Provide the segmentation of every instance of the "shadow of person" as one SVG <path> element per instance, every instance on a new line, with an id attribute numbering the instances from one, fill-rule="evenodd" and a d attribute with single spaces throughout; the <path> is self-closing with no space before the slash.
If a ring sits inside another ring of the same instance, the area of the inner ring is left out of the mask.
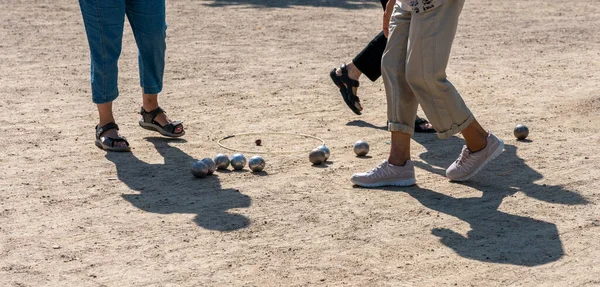
<path id="1" fill-rule="evenodd" d="M 572 205 L 579 205 L 590 203 L 578 193 L 567 190 L 562 186 L 556 186 L 544 184 L 536 184 L 535 182 L 544 178 L 542 174 L 526 164 L 524 160 L 517 155 L 517 147 L 505 143 L 504 152 L 487 166 L 477 175 L 469 181 L 460 183 L 477 189 L 483 192 L 492 191 L 503 194 L 508 194 L 510 190 L 522 192 L 528 196 L 545 202 Z M 412 138 L 425 147 L 427 151 L 418 155 L 423 162 L 415 161 L 415 166 L 431 172 L 445 176 L 445 170 L 457 158 L 465 141 L 455 136 L 440 141 L 436 136 L 428 135 L 416 135 Z"/>
<path id="2" fill-rule="evenodd" d="M 356 0 L 352 1 L 344 0 L 338 0 L 334 1 L 322 0 L 212 0 L 212 3 L 206 4 L 208 6 L 217 7 L 239 5 L 249 5 L 257 7 L 280 8 L 290 8 L 293 6 L 303 6 L 326 7 L 336 7 L 346 9 L 360 9 L 376 7 L 379 5 L 370 0 Z"/>
<path id="3" fill-rule="evenodd" d="M 534 266 L 546 264 L 557 260 L 563 256 L 564 252 L 556 225 L 551 223 L 527 217 L 513 215 L 497 210 L 503 198 L 511 193 L 499 193 L 491 191 L 485 191 L 482 197 L 472 198 L 456 198 L 423 188 L 417 187 L 411 187 L 403 190 L 428 208 L 456 217 L 468 223 L 472 229 L 465 236 L 448 228 L 432 228 L 432 234 L 440 238 L 441 243 L 445 245 L 462 257 L 485 262 L 526 266 Z"/>
<path id="4" fill-rule="evenodd" d="M 223 231 L 232 231 L 250 226 L 250 219 L 242 215 L 228 212 L 229 209 L 238 208 L 248 208 L 251 204 L 251 198 L 234 189 L 222 189 L 217 175 L 211 175 L 201 179 L 194 178 L 188 170 L 196 159 L 178 149 L 167 144 L 178 140 L 159 138 L 147 138 L 155 147 L 164 160 L 164 164 L 149 164 L 139 159 L 132 153 L 107 153 L 106 158 L 115 164 L 118 178 L 130 188 L 140 194 L 127 194 L 122 197 L 138 208 L 150 212 L 162 214 L 182 213 L 197 214 L 194 220 L 197 225 L 210 230 Z"/>
<path id="5" fill-rule="evenodd" d="M 547 202 L 570 205 L 580 205 L 589 203 L 582 196 L 561 186 L 538 185 L 534 182 L 543 178 L 542 174 L 527 165 L 516 153 L 517 146 L 505 144 L 505 152 L 471 181 L 462 183 L 483 192 L 481 197 L 465 198 L 455 198 L 430 190 L 418 187 L 411 187 L 402 189 L 428 208 L 456 217 L 470 224 L 471 230 L 464 236 L 448 228 L 434 228 L 431 233 L 440 238 L 441 242 L 463 257 L 486 262 L 530 266 L 537 266 L 558 260 L 564 253 L 557 228 L 555 224 L 527 217 L 513 215 L 497 210 L 505 197 L 521 192 L 533 198 Z M 445 175 L 445 168 L 455 160 L 464 143 L 462 139 L 455 137 L 440 141 L 433 135 L 416 135 L 412 138 L 428 150 L 418 156 L 425 162 L 415 161 L 416 166 L 434 173 Z M 399 188 L 385 188 L 388 190 L 399 191 Z"/>

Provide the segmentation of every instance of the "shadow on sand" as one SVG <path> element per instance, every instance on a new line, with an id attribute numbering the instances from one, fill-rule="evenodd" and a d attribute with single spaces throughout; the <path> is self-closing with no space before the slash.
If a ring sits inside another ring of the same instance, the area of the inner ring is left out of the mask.
<path id="1" fill-rule="evenodd" d="M 542 179 L 543 175 L 527 165 L 517 154 L 517 146 L 505 144 L 505 152 L 481 172 L 473 180 L 461 184 L 482 191 L 482 197 L 456 198 L 434 191 L 417 186 L 409 187 L 391 187 L 382 189 L 397 192 L 405 192 L 417 200 L 426 207 L 460 219 L 470 224 L 471 230 L 464 236 L 450 229 L 444 228 L 434 228 L 431 233 L 440 238 L 441 242 L 463 257 L 485 262 L 529 266 L 536 266 L 555 261 L 563 256 L 564 252 L 557 228 L 555 224 L 528 217 L 509 214 L 498 210 L 503 199 L 520 191 L 528 196 L 545 202 L 568 205 L 581 205 L 589 203 L 582 196 L 561 186 L 553 186 L 535 183 L 535 181 Z M 455 159 L 465 142 L 456 136 L 445 140 L 439 140 L 436 135 L 416 134 L 413 139 L 425 147 L 427 151 L 419 155 L 420 161 L 415 161 L 416 166 L 425 170 L 445 176 L 445 170 Z"/>
<path id="2" fill-rule="evenodd" d="M 345 125 L 350 126 L 354 126 L 358 127 L 371 128 L 381 130 L 387 130 L 387 125 L 379 126 L 374 125 L 370 123 L 366 122 L 362 120 L 352 120 Z"/>
<path id="3" fill-rule="evenodd" d="M 201 179 L 194 178 L 189 170 L 195 159 L 177 148 L 169 146 L 168 142 L 176 142 L 176 140 L 161 138 L 147 138 L 155 147 L 164 160 L 164 164 L 150 164 L 140 160 L 132 153 L 116 153 L 108 152 L 105 157 L 116 165 L 118 178 L 133 190 L 138 191 L 140 194 L 128 194 L 122 196 L 136 207 L 149 212 L 163 214 L 182 213 L 197 214 L 194 220 L 197 225 L 210 230 L 223 231 L 231 231 L 248 227 L 251 221 L 245 216 L 228 212 L 231 208 L 248 208 L 251 204 L 251 198 L 234 189 L 221 189 L 218 173 Z"/>

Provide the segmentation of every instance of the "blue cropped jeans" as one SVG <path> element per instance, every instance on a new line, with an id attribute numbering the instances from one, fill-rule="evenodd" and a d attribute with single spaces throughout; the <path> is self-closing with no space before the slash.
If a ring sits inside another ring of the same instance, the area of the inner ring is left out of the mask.
<path id="1" fill-rule="evenodd" d="M 145 94 L 158 94 L 162 89 L 165 59 L 166 41 L 166 17 L 165 0 L 79 0 L 81 10 L 90 49 L 91 61 L 91 75 L 92 99 L 94 103 L 99 104 L 111 102 L 118 97 L 118 60 L 121 52 L 125 15 L 129 19 L 138 48 L 138 57 L 140 84 Z"/>

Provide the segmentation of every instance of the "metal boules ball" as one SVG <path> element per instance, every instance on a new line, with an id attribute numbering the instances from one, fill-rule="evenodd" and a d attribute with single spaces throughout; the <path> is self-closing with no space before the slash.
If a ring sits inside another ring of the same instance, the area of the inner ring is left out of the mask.
<path id="1" fill-rule="evenodd" d="M 216 163 L 210 158 L 205 158 L 201 160 L 207 167 L 208 169 L 208 173 L 206 174 L 210 175 L 214 173 L 217 167 L 216 168 Z"/>
<path id="2" fill-rule="evenodd" d="M 243 169 L 246 164 L 247 161 L 243 154 L 238 153 L 233 155 L 230 160 L 230 164 L 231 164 L 234 170 L 239 170 Z"/>
<path id="3" fill-rule="evenodd" d="M 248 164 L 250 169 L 254 172 L 260 172 L 264 169 L 266 164 L 264 159 L 260 156 L 253 156 L 253 157 L 249 159 Z"/>
<path id="4" fill-rule="evenodd" d="M 205 177 L 208 173 L 209 168 L 207 166 L 203 161 L 199 160 L 200 161 L 196 161 L 192 166 L 191 171 L 194 177 L 195 176 L 197 178 L 201 178 Z"/>
<path id="5" fill-rule="evenodd" d="M 218 154 L 214 157 L 214 161 L 217 169 L 222 170 L 227 169 L 230 163 L 230 161 L 227 155 L 223 154 Z"/>
<path id="6" fill-rule="evenodd" d="M 359 156 L 366 156 L 368 153 L 370 149 L 369 145 L 366 141 L 360 140 L 355 143 L 353 148 L 356 155 Z"/>
<path id="7" fill-rule="evenodd" d="M 309 157 L 310 162 L 314 164 L 312 165 L 319 165 L 324 163 L 326 159 L 324 151 L 318 148 L 315 148 L 310 152 Z"/>
<path id="8" fill-rule="evenodd" d="M 318 147 L 317 148 L 321 150 L 325 153 L 325 161 L 327 161 L 330 156 L 330 150 L 327 146 L 323 145 L 322 145 Z"/>
<path id="9" fill-rule="evenodd" d="M 526 139 L 529 133 L 529 131 L 528 127 L 522 124 L 518 124 L 514 129 L 514 135 L 518 140 L 522 140 Z"/>

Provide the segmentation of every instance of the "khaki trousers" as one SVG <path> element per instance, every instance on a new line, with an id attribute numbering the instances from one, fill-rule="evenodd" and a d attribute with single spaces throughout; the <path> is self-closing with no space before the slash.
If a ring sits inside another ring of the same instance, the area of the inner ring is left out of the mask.
<path id="1" fill-rule="evenodd" d="M 386 91 L 387 102 L 388 126 L 389 131 L 399 131 L 412 135 L 414 131 L 414 124 L 418 105 L 420 104 L 429 121 L 437 131 L 440 138 L 447 138 L 461 131 L 475 119 L 455 87 L 446 78 L 446 69 L 464 0 L 448 0 L 432 10 L 415 14 L 401 9 L 397 3 L 391 17 L 388 40 L 382 59 L 382 75 Z"/>

